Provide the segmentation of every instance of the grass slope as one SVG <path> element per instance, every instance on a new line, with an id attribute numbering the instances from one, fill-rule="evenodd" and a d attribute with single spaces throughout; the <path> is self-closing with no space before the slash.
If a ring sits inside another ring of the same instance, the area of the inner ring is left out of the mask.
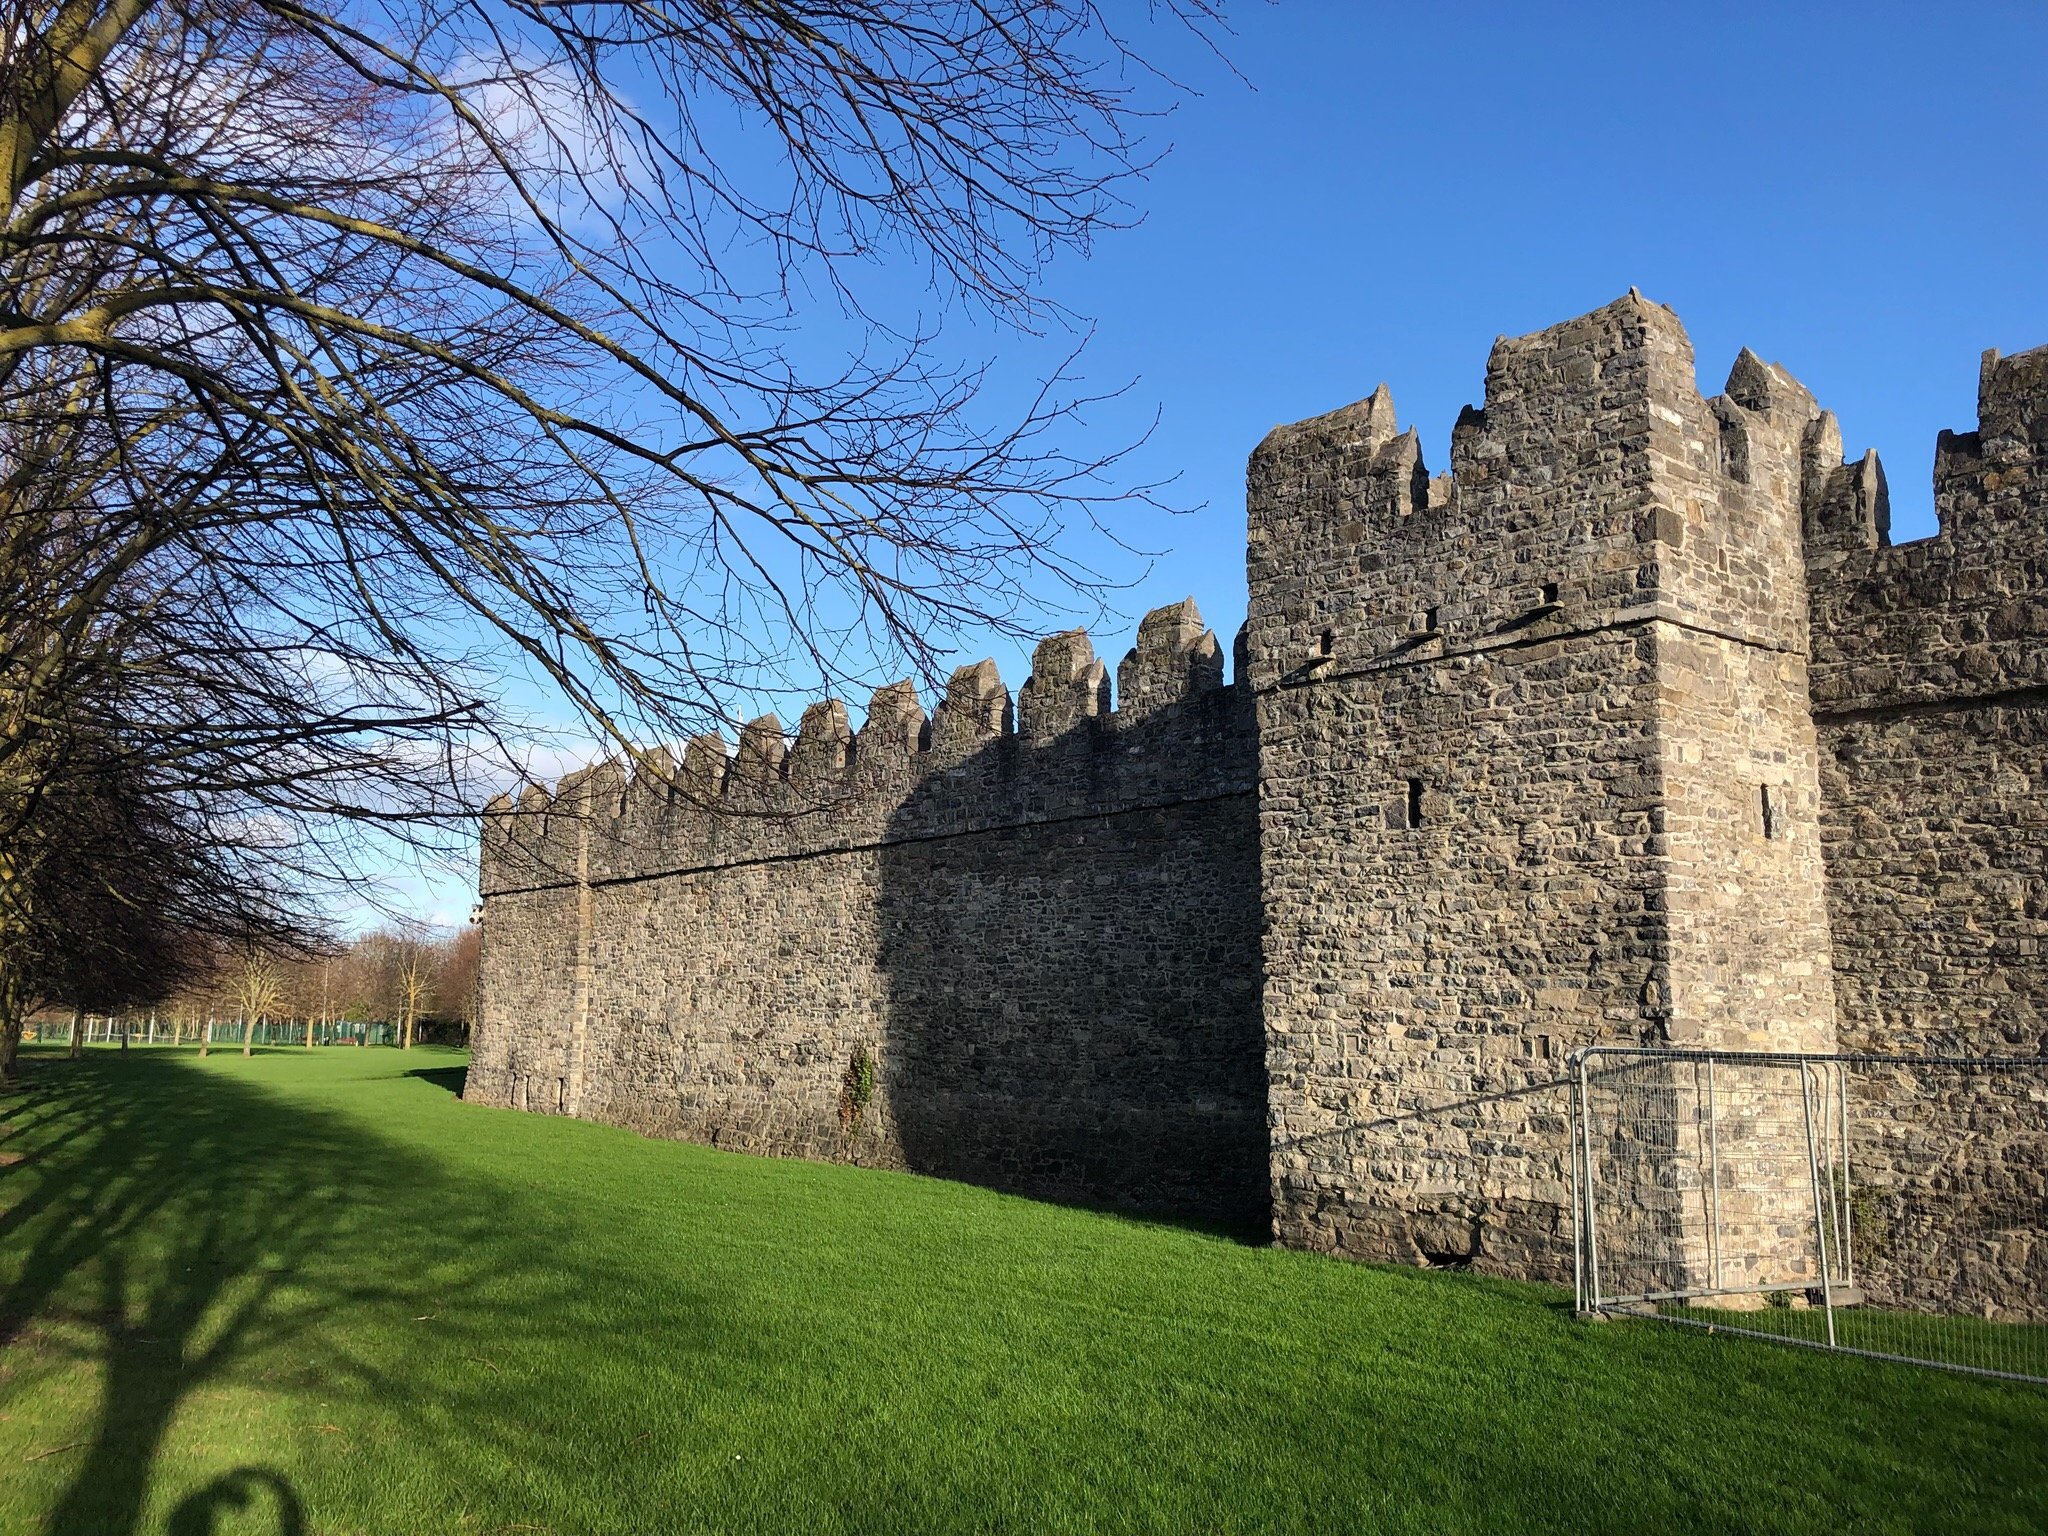
<path id="1" fill-rule="evenodd" d="M 2048 1523 L 2048 1393 L 1638 1324 L 1578 1325 L 1555 1291 L 1464 1277 L 1371 1269 L 909 1176 L 747 1157 L 459 1103 L 460 1056 L 335 1049 L 209 1058 L 162 1050 L 36 1061 L 26 1089 L 4 1100 L 0 1209 L 0 1531 L 63 1534 L 547 1532 L 2038 1530 Z"/>

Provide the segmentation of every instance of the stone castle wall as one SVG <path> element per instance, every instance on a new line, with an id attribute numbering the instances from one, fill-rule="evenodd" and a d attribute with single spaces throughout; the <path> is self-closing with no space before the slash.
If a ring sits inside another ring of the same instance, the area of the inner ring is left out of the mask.
<path id="1" fill-rule="evenodd" d="M 1934 464 L 1937 536 L 1891 546 L 1883 471 L 1874 458 L 1839 472 L 1809 526 L 1809 577 L 1815 621 L 1813 705 L 1823 752 L 1829 887 L 1844 1049 L 2029 1054 L 2048 1042 L 2048 801 L 2048 409 L 2048 348 L 2008 359 L 1988 354 L 1982 370 L 1978 431 L 1942 434 Z"/>
<path id="2" fill-rule="evenodd" d="M 836 704 L 812 709 L 785 759 L 779 725 L 755 721 L 731 761 L 718 742 L 696 743 L 682 764 L 600 769 L 495 820 L 487 873 L 483 1011 L 471 1096 L 763 1152 L 852 1160 L 964 1178 L 1037 1195 L 1186 1213 L 1257 1227 L 1266 1218 L 1263 1041 L 1258 1012 L 1258 921 L 1252 730 L 1243 690 L 1224 686 L 1222 653 L 1189 602 L 1151 614 L 1121 672 L 1123 708 L 1110 712 L 1107 673 L 1078 633 L 1042 643 L 1015 712 L 991 664 L 962 669 L 930 722 L 906 685 L 880 691 L 857 738 Z M 873 1094 L 856 1103 L 865 1061 Z"/>
<path id="3" fill-rule="evenodd" d="M 2009 358 L 1987 353 L 1981 373 L 1978 430 L 1941 436 L 1934 463 L 1937 536 L 1891 546 L 1884 475 L 1874 456 L 1835 473 L 1806 530 L 1814 616 L 1813 705 L 1820 738 L 1828 883 L 1842 1050 L 1979 1057 L 2048 1055 L 2048 617 L 2048 348 Z M 2032 1074 L 1895 1067 L 1859 1075 L 1876 1112 L 1859 1114 L 1852 1158 L 1867 1179 L 1901 1192 L 1886 1208 L 1881 1243 L 1865 1246 L 1866 1282 L 1880 1299 L 1954 1306 L 1957 1297 L 1913 1294 L 1931 1252 L 1958 1272 L 1967 1304 L 2039 1319 L 2048 1289 L 2048 1248 L 2041 1243 L 2048 1125 L 2039 1105 L 2048 1080 Z M 1921 1175 L 1932 1167 L 1955 1172 L 1930 1182 Z"/>
<path id="4" fill-rule="evenodd" d="M 2048 820 L 2040 809 L 2048 761 L 2048 350 L 1986 363 L 1978 431 L 1942 439 L 1935 470 L 1941 534 L 1893 548 L 1876 459 L 1844 463 L 1837 424 L 1789 374 L 1744 352 L 1720 396 L 1703 398 L 1677 317 L 1636 296 L 1493 350 L 1483 403 L 1458 421 L 1447 474 L 1432 477 L 1386 393 L 1269 435 L 1248 470 L 1250 616 L 1228 687 L 1220 649 L 1187 603 L 1149 615 L 1116 686 L 1078 633 L 1045 641 L 1014 707 L 990 664 L 960 670 L 929 722 L 908 684 L 878 691 L 857 739 L 837 703 L 808 710 L 792 744 L 772 717 L 684 756 L 595 769 L 486 816 L 483 1003 L 470 1096 L 746 1148 L 921 1169 L 1043 1195 L 1258 1222 L 1291 1246 L 1556 1277 L 1569 1271 L 1563 1058 L 1584 1044 L 2034 1053 L 2048 1046 Z M 1762 1131 L 1724 1146 L 1724 1220 L 1764 1234 L 1802 1219 L 1804 1164 Z M 1924 1166 L 1934 1136 L 1970 1106 L 1911 1084 L 1857 1155 L 1873 1171 Z M 1684 1287 L 1702 1283 L 1697 1201 L 1675 1200 L 1654 1219 Z M 1615 1166 L 1659 1167 L 1666 1130 L 1621 1134 L 1599 1154 Z M 1672 1077 L 1664 1121 L 1683 1124 L 1685 1086 Z M 2026 1194 L 1985 1188 L 1986 1212 Z"/>
<path id="5" fill-rule="evenodd" d="M 1494 348 L 1483 409 L 1468 410 L 1453 435 L 1451 474 L 1427 479 L 1412 433 L 1396 436 L 1385 390 L 1356 407 L 1273 433 L 1252 457 L 1249 643 L 1261 736 L 1262 845 L 1276 1231 L 1283 1241 L 1375 1259 L 1457 1261 L 1554 1276 L 1570 1271 L 1563 1115 L 1527 1091 L 1557 1078 L 1564 1054 L 1583 1045 L 1652 1043 L 1756 1049 L 1827 1049 L 1833 1029 L 1814 740 L 1805 694 L 1806 602 L 1800 552 L 1799 455 L 1802 425 L 1764 399 L 1772 373 L 1745 356 L 1727 397 L 1701 399 L 1685 334 L 1670 312 L 1633 296 L 1592 315 Z M 1754 1200 L 1796 1195 L 1751 1183 Z"/>

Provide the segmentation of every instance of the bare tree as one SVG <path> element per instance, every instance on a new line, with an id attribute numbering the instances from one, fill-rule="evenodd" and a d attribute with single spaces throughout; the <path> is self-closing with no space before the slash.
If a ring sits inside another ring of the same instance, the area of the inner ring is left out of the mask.
<path id="1" fill-rule="evenodd" d="M 254 1032 L 278 1007 L 283 992 L 278 966 L 268 957 L 255 952 L 245 957 L 235 981 L 235 999 L 241 1024 L 242 1056 L 252 1056 Z"/>
<path id="2" fill-rule="evenodd" d="M 0 843 L 0 857 L 12 870 L 0 883 L 0 1024 L 0 1070 L 13 1073 L 21 1017 L 60 999 L 78 1012 L 115 1013 L 160 1002 L 205 965 L 208 945 L 259 940 L 277 945 L 304 942 L 296 928 L 260 896 L 254 900 L 236 884 L 238 869 L 222 866 L 207 828 L 164 814 L 178 808 L 151 794 L 118 744 L 97 727 L 81 725 L 45 740 L 45 750 L 60 748 L 60 768 L 37 792 L 32 814 L 20 818 Z"/>
<path id="3" fill-rule="evenodd" d="M 232 863 L 260 835 L 302 889 L 355 875 L 362 830 L 439 845 L 518 730 L 498 680 L 520 672 L 548 685 L 588 733 L 621 745 L 695 732 L 764 692 L 836 690 L 907 664 L 928 671 L 968 628 L 1022 632 L 1091 599 L 1101 580 L 1056 541 L 1060 527 L 1144 494 L 1113 477 L 1116 457 L 1063 443 L 1087 403 L 1062 371 L 1007 413 L 985 398 L 983 368 L 954 361 L 940 322 L 956 312 L 1022 330 L 1067 323 L 1038 290 L 1045 261 L 1129 215 L 1119 189 L 1141 168 L 1139 63 L 1091 0 L 598 0 L 571 9 L 529 0 L 309 8 L 298 0 L 11 0 L 0 71 L 0 835 L 34 817 L 49 753 L 87 697 L 119 709 L 152 793 L 199 811 Z M 829 363 L 790 343 L 807 306 L 831 305 L 868 338 Z M 922 263 L 934 294 L 924 315 L 890 314 L 869 281 L 889 261 Z M 1158 0 L 1152 9 L 1204 27 L 1214 0 Z"/>
<path id="4" fill-rule="evenodd" d="M 439 945 L 440 961 L 435 990 L 439 1004 L 445 1016 L 460 1025 L 466 1040 L 475 1023 L 476 995 L 481 947 L 481 928 L 472 922 Z"/>
<path id="5" fill-rule="evenodd" d="M 212 945 L 194 964 L 186 982 L 177 994 L 183 1006 L 192 1015 L 201 1058 L 210 1054 L 210 1030 L 222 1011 L 233 1011 L 232 995 L 242 959 Z"/>
<path id="6" fill-rule="evenodd" d="M 400 1020 L 400 1042 L 403 1049 L 412 1049 L 416 1025 L 433 992 L 432 954 L 426 945 L 414 942 L 407 945 L 401 957 L 397 974 Z"/>

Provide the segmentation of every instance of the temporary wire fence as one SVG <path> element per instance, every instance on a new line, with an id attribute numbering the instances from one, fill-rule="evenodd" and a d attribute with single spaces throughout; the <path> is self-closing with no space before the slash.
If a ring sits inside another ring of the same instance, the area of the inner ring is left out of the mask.
<path id="1" fill-rule="evenodd" d="M 357 1022 L 341 1020 L 313 1021 L 264 1019 L 245 1026 L 240 1019 L 171 1020 L 120 1018 L 86 1015 L 74 1024 L 69 1021 L 44 1026 L 31 1038 L 42 1044 L 70 1045 L 72 1028 L 77 1028 L 84 1045 L 120 1045 L 124 1040 L 132 1046 L 207 1044 L 216 1048 L 242 1046 L 246 1032 L 250 1046 L 305 1046 L 310 1038 L 315 1046 L 396 1045 L 399 1039 L 398 1025 L 384 1021 Z"/>
<path id="2" fill-rule="evenodd" d="M 2022 1380 L 2048 1383 L 2048 1058 L 1758 1053 L 1593 1046 L 1571 1057 L 1574 1269 L 1582 1312 L 1649 1317 L 1725 1332 Z"/>

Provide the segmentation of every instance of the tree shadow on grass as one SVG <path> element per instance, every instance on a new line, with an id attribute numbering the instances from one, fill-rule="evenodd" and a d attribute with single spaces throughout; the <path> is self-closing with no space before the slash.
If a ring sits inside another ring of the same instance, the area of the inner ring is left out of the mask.
<path id="1" fill-rule="evenodd" d="M 45 1536 L 126 1536 L 183 1493 L 167 1528 L 178 1536 L 209 1531 L 245 1510 L 274 1509 L 285 1533 L 307 1528 L 300 1494 L 281 1471 L 247 1466 L 194 1490 L 165 1485 L 159 1464 L 179 1415 L 258 1380 L 264 1393 L 282 1393 L 399 1414 L 422 1437 L 459 1440 L 504 1463 L 544 1453 L 518 1395 L 472 1364 L 513 1347 L 603 1346 L 615 1320 L 577 1305 L 581 1296 L 610 1293 L 619 1277 L 573 1255 L 572 1242 L 547 1243 L 544 1212 L 508 1221 L 505 1189 L 465 1179 L 335 1113 L 172 1057 L 124 1061 L 112 1054 L 73 1062 L 38 1060 L 25 1087 L 0 1102 L 9 1147 L 29 1155 L 0 1171 L 0 1347 L 10 1355 L 0 1397 L 18 1421 L 51 1383 L 88 1365 L 97 1375 L 101 1408 L 83 1443 L 51 1448 L 80 1456 L 41 1526 Z M 688 1315 L 659 1318 L 667 1351 L 687 1353 L 702 1323 Z M 412 1073 L 445 1088 L 458 1068 Z"/>
<path id="2" fill-rule="evenodd" d="M 29 1094 L 0 1101 L 26 1159 L 0 1173 L 0 1414 L 0 1436 L 44 1458 L 0 1476 L 0 1527 L 55 1533 L 318 1531 L 693 1531 L 1521 1529 L 1534 1531 L 2040 1529 L 2048 1459 L 2035 1398 L 1760 1345 L 1742 1353 L 1687 1330 L 1566 1324 L 1550 1292 L 1475 1277 L 1370 1271 L 1305 1255 L 1259 1254 L 1031 1214 L 913 1180 L 663 1147 L 558 1119 L 468 1109 L 409 1079 L 402 1058 L 354 1064 L 346 1098 L 390 1118 L 391 1136 L 310 1096 L 317 1072 L 110 1055 L 76 1065 L 39 1061 Z M 72 1408 L 82 1384 L 100 1393 L 97 1411 Z"/>
<path id="3" fill-rule="evenodd" d="M 225 1528 L 224 1519 L 269 1504 L 275 1513 L 276 1536 L 305 1536 L 307 1526 L 303 1506 L 288 1481 L 270 1468 L 244 1467 L 222 1476 L 180 1501 L 167 1526 L 167 1536 L 214 1536 Z"/>

